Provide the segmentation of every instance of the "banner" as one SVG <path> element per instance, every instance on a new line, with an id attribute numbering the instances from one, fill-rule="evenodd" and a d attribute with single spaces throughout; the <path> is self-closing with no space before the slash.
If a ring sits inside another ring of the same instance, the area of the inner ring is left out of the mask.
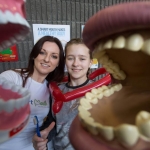
<path id="1" fill-rule="evenodd" d="M 44 36 L 49 35 L 49 36 L 53 36 L 59 39 L 61 42 L 63 46 L 63 48 L 64 48 L 66 44 L 70 39 L 70 25 L 59 25 L 43 24 L 33 24 L 33 30 L 34 44 L 41 38 Z"/>
<path id="2" fill-rule="evenodd" d="M 0 51 L 0 62 L 13 61 L 18 61 L 18 54 L 16 45 L 11 46 L 10 48 Z"/>
<path id="3" fill-rule="evenodd" d="M 95 58 L 93 58 L 92 62 L 93 60 L 93 63 L 91 67 L 92 68 L 98 68 L 98 60 Z M 83 32 L 84 26 L 85 25 L 81 25 L 81 32 Z"/>

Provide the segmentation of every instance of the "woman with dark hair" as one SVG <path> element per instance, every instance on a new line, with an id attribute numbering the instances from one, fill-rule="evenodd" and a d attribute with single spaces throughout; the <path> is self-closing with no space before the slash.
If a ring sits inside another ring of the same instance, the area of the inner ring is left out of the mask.
<path id="1" fill-rule="evenodd" d="M 52 81 L 60 82 L 62 79 L 64 75 L 64 55 L 63 48 L 61 43 L 57 38 L 49 36 L 45 36 L 40 39 L 34 46 L 30 54 L 29 59 L 28 67 L 24 69 L 10 70 L 4 72 L 0 74 L 0 77 L 4 77 L 5 78 L 9 81 L 21 86 L 29 90 L 31 94 L 30 100 L 29 101 L 30 109 L 31 113 L 30 114 L 28 123 L 23 131 L 8 141 L 4 143 L 0 144 L 0 149 L 5 150 L 34 150 L 33 146 L 32 145 L 32 138 L 35 133 L 36 126 L 33 121 L 35 115 L 36 116 L 38 117 L 39 125 L 40 126 L 42 125 L 44 118 L 48 115 L 52 117 L 51 112 L 50 105 L 51 107 L 50 91 L 49 93 L 48 83 Z M 49 118 L 50 124 L 53 120 L 53 118 Z M 54 124 L 55 123 L 52 123 L 51 128 L 53 128 Z"/>
<path id="2" fill-rule="evenodd" d="M 65 60 L 69 78 L 67 83 L 64 83 L 59 86 L 60 90 L 61 88 L 62 93 L 66 93 L 71 91 L 73 90 L 89 84 L 94 82 L 88 79 L 89 70 L 92 64 L 92 55 L 90 51 L 81 39 L 77 38 L 78 39 L 73 39 L 68 42 L 65 47 Z M 56 119 L 56 135 L 53 140 L 54 148 L 56 150 L 72 150 L 74 149 L 70 143 L 68 136 L 69 129 L 72 122 L 78 113 L 78 111 L 79 99 L 75 99 L 68 102 L 64 102 L 62 108 L 59 113 L 53 114 Z M 51 133 L 51 128 L 48 127 L 42 131 L 41 132 L 42 138 L 38 137 L 36 136 L 38 135 L 34 135 L 33 140 L 33 145 L 36 150 L 45 150 L 46 148 L 47 139 L 46 139 L 49 133 L 49 130 Z"/>

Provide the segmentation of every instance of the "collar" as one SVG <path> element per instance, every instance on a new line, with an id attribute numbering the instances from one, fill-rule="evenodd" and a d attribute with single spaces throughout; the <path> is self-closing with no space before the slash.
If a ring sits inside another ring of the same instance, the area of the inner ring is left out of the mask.
<path id="1" fill-rule="evenodd" d="M 71 86 L 67 83 L 66 82 L 66 87 L 73 89 L 75 89 L 86 85 L 89 81 L 89 79 L 87 79 L 83 84 L 76 86 Z"/>

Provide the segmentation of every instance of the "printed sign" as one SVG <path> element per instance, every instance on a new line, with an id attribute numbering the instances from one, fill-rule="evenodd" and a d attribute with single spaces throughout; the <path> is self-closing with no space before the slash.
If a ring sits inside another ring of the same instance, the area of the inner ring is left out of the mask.
<path id="1" fill-rule="evenodd" d="M 38 40 L 44 36 L 49 35 L 49 36 L 53 36 L 59 39 L 61 42 L 63 46 L 63 48 L 64 48 L 66 44 L 70 39 L 70 25 L 58 25 L 42 24 L 33 24 L 33 28 L 34 44 L 38 41 Z"/>
<path id="2" fill-rule="evenodd" d="M 16 45 L 15 45 L 11 46 L 11 47 L 4 50 L 0 51 L 0 62 L 13 61 L 18 61 L 18 54 Z"/>
<path id="3" fill-rule="evenodd" d="M 91 67 L 92 68 L 98 68 L 98 60 L 95 58 L 93 58 L 92 62 L 93 60 L 93 63 Z M 81 25 L 81 30 L 83 33 L 84 26 L 85 25 Z"/>
<path id="4" fill-rule="evenodd" d="M 96 58 L 93 58 L 92 63 L 91 69 L 92 68 L 98 68 L 98 62 Z"/>

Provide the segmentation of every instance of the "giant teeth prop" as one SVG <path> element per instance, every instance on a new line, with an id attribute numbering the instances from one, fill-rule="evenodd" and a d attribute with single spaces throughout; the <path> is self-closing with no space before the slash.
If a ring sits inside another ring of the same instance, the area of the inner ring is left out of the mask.
<path id="1" fill-rule="evenodd" d="M 13 0 L 1 0 L 0 3 L 0 34 L 1 32 L 0 41 L 0 51 L 5 49 L 15 44 L 19 41 L 20 41 L 24 40 L 27 35 L 29 34 L 30 28 L 29 23 L 26 21 L 25 16 L 24 8 L 25 3 L 24 0 L 17 0 L 19 1 Z"/>
<path id="2" fill-rule="evenodd" d="M 15 135 L 23 129 L 27 123 L 30 111 L 29 102 L 30 97 L 30 93 L 25 89 L 8 81 L 4 78 L 0 77 L 0 121 L 0 143 L 1 143 L 9 139 Z"/>
<path id="3" fill-rule="evenodd" d="M 28 91 L 25 89 L 12 83 L 1 77 L 0 78 L 0 143 L 4 142 L 8 140 L 23 130 L 23 129 L 26 125 L 28 120 L 30 111 L 29 104 L 30 95 Z M 11 46 L 24 39 L 29 34 L 30 28 L 29 24 L 28 23 L 25 18 L 25 11 L 24 13 L 25 7 L 24 9 L 25 0 L 1 0 L 0 3 L 0 35 L 1 33 L 0 40 L 0 51 L 5 49 Z"/>
<path id="4" fill-rule="evenodd" d="M 92 136 L 85 132 L 83 128 L 80 128 L 80 135 L 87 143 L 89 149 L 92 148 L 89 143 L 91 142 L 101 149 L 103 149 L 101 143 L 110 148 L 107 149 L 124 150 L 150 150 L 150 68 L 149 70 L 150 62 L 150 2 L 130 2 L 111 6 L 100 11 L 89 19 L 85 25 L 83 33 L 83 39 L 88 48 L 92 50 L 93 57 L 98 59 L 100 63 L 112 76 L 114 82 L 110 85 L 96 88 L 85 94 L 85 96 L 80 100 L 79 111 L 79 119 L 84 128 L 94 136 Z M 70 136 L 73 146 L 77 149 L 85 149 L 83 140 L 79 141 L 77 136 L 73 135 L 79 130 L 73 125 L 77 123 L 77 119 L 70 129 Z M 92 138 L 97 140 L 100 142 L 93 142 Z"/>

